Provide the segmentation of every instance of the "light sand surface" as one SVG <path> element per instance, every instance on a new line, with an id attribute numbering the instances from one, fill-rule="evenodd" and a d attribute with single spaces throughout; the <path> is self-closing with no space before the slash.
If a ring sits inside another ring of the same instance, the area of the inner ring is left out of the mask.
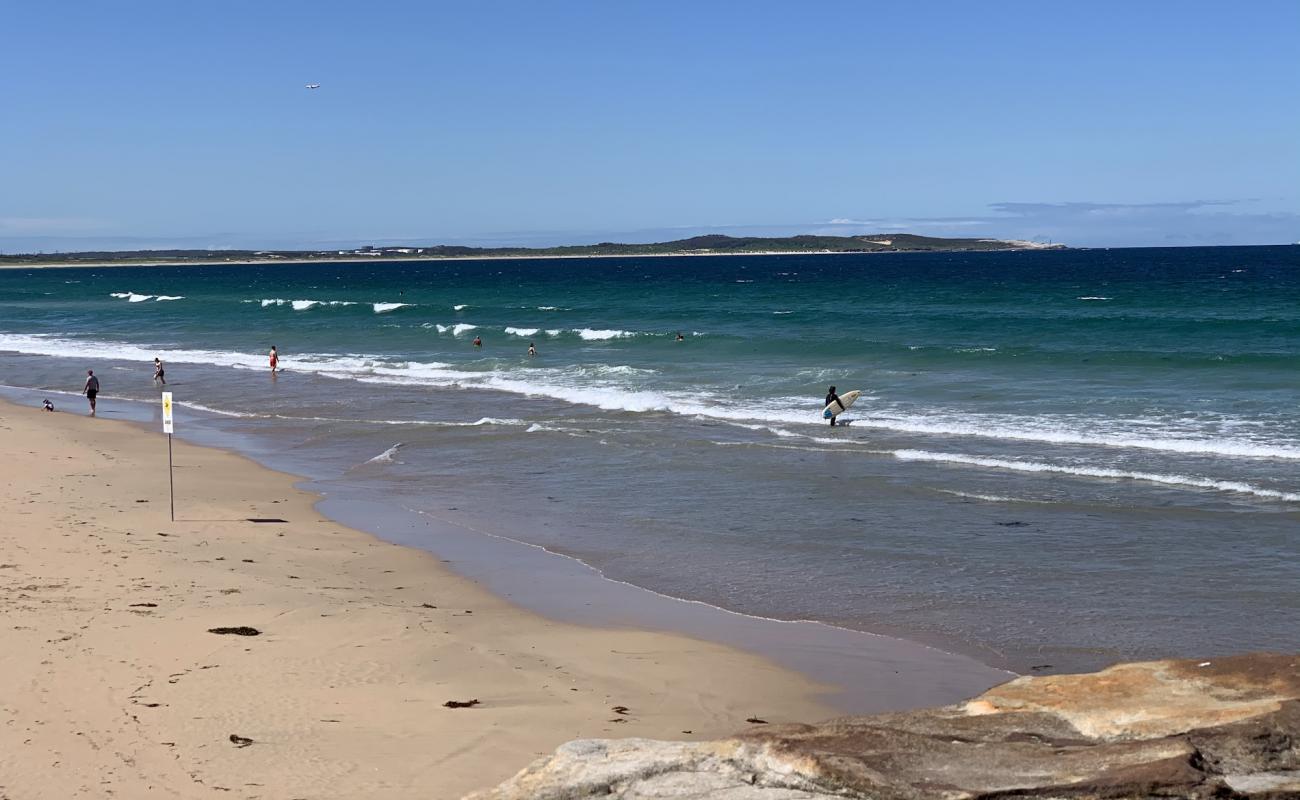
<path id="1" fill-rule="evenodd" d="M 45 798 L 450 798 L 500 781 L 565 740 L 581 737 L 715 738 L 744 727 L 752 715 L 774 722 L 816 720 L 834 713 L 815 699 L 825 688 L 748 653 L 676 635 L 587 628 L 550 621 L 511 605 L 451 571 L 428 553 L 392 545 L 331 522 L 313 510 L 315 496 L 294 488 L 295 479 L 221 450 L 175 443 L 179 519 L 168 521 L 166 438 L 133 424 L 82 417 L 82 402 L 70 401 L 56 414 L 0 402 L 0 799 Z M 249 637 L 208 633 L 217 626 L 253 626 L 262 635 Z M 476 700 L 478 707 L 450 710 L 443 702 Z M 249 517 L 282 518 L 285 523 L 251 523 Z M 253 740 L 242 748 L 231 742 L 231 734 Z"/>

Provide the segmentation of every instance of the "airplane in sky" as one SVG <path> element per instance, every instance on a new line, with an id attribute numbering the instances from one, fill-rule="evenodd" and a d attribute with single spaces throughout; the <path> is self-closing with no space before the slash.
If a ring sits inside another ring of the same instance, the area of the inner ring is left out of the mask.
<path id="1" fill-rule="evenodd" d="M 320 88 L 320 84 L 316 83 L 308 83 L 305 88 L 312 90 Z"/>

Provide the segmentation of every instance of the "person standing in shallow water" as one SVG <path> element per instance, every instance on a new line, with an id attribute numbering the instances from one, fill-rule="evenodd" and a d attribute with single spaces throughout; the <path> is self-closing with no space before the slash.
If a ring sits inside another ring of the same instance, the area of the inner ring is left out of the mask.
<path id="1" fill-rule="evenodd" d="M 533 357 L 537 356 L 537 351 L 535 347 L 534 343 L 530 342 L 528 350 L 528 356 Z"/>
<path id="2" fill-rule="evenodd" d="M 276 374 L 278 366 L 278 354 L 276 346 L 272 345 L 269 354 L 269 363 L 272 375 Z"/>
<path id="3" fill-rule="evenodd" d="M 100 390 L 100 383 L 98 379 L 94 374 L 93 370 L 88 370 L 86 382 L 83 387 L 83 393 L 88 399 L 91 417 L 96 415 L 96 397 Z"/>
<path id="4" fill-rule="evenodd" d="M 825 405 L 829 407 L 833 404 L 838 405 L 841 412 L 845 410 L 842 402 L 837 394 L 835 386 L 830 386 L 825 401 Z M 833 412 L 829 418 L 830 422 L 830 426 L 836 426 L 836 417 Z"/>
<path id="5" fill-rule="evenodd" d="M 155 370 L 153 378 L 156 383 L 166 384 L 165 375 L 165 371 L 162 363 L 159 358 L 156 357 L 154 361 Z"/>

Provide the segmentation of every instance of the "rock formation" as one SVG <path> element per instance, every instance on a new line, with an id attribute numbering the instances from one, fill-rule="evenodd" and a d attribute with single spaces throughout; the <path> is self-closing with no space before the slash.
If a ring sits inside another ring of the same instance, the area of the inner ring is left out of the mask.
<path id="1" fill-rule="evenodd" d="M 1248 798 L 1278 800 L 1300 796 L 1300 656 L 1259 654 L 1203 661 L 1161 661 L 1118 665 L 1097 673 L 1017 678 L 963 704 L 928 710 L 835 719 L 816 725 L 759 726 L 729 739 L 698 743 L 642 740 L 580 740 L 566 744 L 496 788 L 471 796 L 475 800 L 582 800 L 586 798 L 718 798 L 722 800 L 796 800 L 833 797 L 896 800 L 1003 798 Z"/>

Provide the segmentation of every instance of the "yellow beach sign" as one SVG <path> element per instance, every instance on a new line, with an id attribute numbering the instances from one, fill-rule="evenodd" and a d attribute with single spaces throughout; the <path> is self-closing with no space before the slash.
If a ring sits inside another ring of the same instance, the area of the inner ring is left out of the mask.
<path id="1" fill-rule="evenodd" d="M 171 392 L 162 392 L 162 409 L 163 431 L 171 435 L 174 431 L 173 410 L 173 396 Z"/>

